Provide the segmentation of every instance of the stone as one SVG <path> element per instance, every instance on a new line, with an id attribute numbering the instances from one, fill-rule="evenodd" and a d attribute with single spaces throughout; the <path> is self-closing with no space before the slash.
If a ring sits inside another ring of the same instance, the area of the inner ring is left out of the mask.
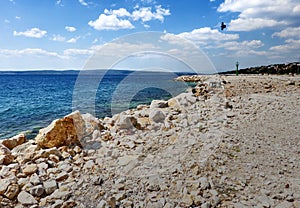
<path id="1" fill-rule="evenodd" d="M 0 165 L 7 165 L 13 162 L 14 158 L 14 157 L 11 152 L 7 147 L 2 144 L 0 144 Z"/>
<path id="2" fill-rule="evenodd" d="M 69 176 L 67 172 L 64 171 L 60 173 L 56 176 L 56 181 L 62 181 L 68 178 Z"/>
<path id="3" fill-rule="evenodd" d="M 40 158 L 47 158 L 51 155 L 54 155 L 60 158 L 62 157 L 61 152 L 55 147 L 48 149 L 42 149 L 38 151 L 35 155 L 33 159 L 36 160 Z"/>
<path id="4" fill-rule="evenodd" d="M 72 171 L 73 169 L 73 168 L 70 164 L 66 164 L 64 163 L 60 165 L 59 166 L 58 168 L 62 171 L 64 171 L 68 173 Z"/>
<path id="5" fill-rule="evenodd" d="M 138 156 L 134 155 L 125 155 L 125 156 L 118 158 L 118 165 L 122 166 L 126 166 L 127 165 L 131 162 L 137 160 Z"/>
<path id="6" fill-rule="evenodd" d="M 41 185 L 36 185 L 38 186 L 31 187 L 30 190 L 30 194 L 32 194 L 34 196 L 41 196 L 45 191 L 44 187 Z"/>
<path id="7" fill-rule="evenodd" d="M 95 165 L 94 161 L 92 160 L 90 160 L 86 162 L 84 166 L 84 169 L 92 169 Z"/>
<path id="8" fill-rule="evenodd" d="M 26 175 L 30 175 L 34 173 L 38 170 L 38 168 L 36 164 L 28 164 L 30 165 L 25 165 L 27 166 L 23 167 L 22 172 Z"/>
<path id="9" fill-rule="evenodd" d="M 208 180 L 207 177 L 202 177 L 199 179 L 200 183 L 200 187 L 202 190 L 206 190 L 206 189 L 210 188 L 210 185 Z"/>
<path id="10" fill-rule="evenodd" d="M 129 129 L 135 127 L 137 124 L 137 119 L 135 117 L 127 115 L 120 114 L 119 118 L 116 122 L 116 126 L 120 128 L 121 129 Z"/>
<path id="11" fill-rule="evenodd" d="M 11 152 L 15 156 L 18 163 L 23 164 L 31 160 L 32 158 L 40 148 L 35 144 L 33 140 L 29 140 L 31 141 L 27 141 L 27 142 L 13 148 Z"/>
<path id="12" fill-rule="evenodd" d="M 178 100 L 176 99 L 178 98 L 172 98 L 168 100 L 168 105 L 170 108 L 177 109 L 177 110 L 181 109 L 181 106 Z"/>
<path id="13" fill-rule="evenodd" d="M 8 179 L 0 179 L 0 195 L 3 195 L 6 191 L 8 187 L 11 183 L 12 182 Z"/>
<path id="14" fill-rule="evenodd" d="M 158 109 L 156 109 L 152 110 L 149 114 L 149 116 L 150 120 L 151 120 L 156 123 L 163 123 L 166 117 L 166 116 L 162 111 Z"/>
<path id="15" fill-rule="evenodd" d="M 164 108 L 168 107 L 168 101 L 160 100 L 153 100 L 150 105 L 150 108 Z"/>
<path id="16" fill-rule="evenodd" d="M 18 195 L 17 197 L 18 201 L 19 202 L 23 205 L 31 205 L 36 204 L 38 203 L 34 197 L 30 194 L 25 191 L 21 191 Z"/>
<path id="17" fill-rule="evenodd" d="M 12 200 L 13 199 L 16 197 L 19 192 L 19 185 L 17 184 L 13 184 L 9 185 L 6 191 L 3 195 Z"/>
<path id="18" fill-rule="evenodd" d="M 55 200 L 55 203 L 50 207 L 53 208 L 61 208 L 64 202 L 63 200 Z"/>
<path id="19" fill-rule="evenodd" d="M 101 200 L 98 204 L 96 208 L 106 208 L 107 206 L 107 204 L 105 200 Z"/>
<path id="20" fill-rule="evenodd" d="M 57 182 L 54 180 L 51 180 L 43 182 L 43 184 L 46 194 L 50 194 L 54 192 L 57 188 Z"/>
<path id="21" fill-rule="evenodd" d="M 37 185 L 41 183 L 39 176 L 35 173 L 33 173 L 30 178 L 30 183 L 34 184 L 32 185 Z"/>
<path id="22" fill-rule="evenodd" d="M 192 196 L 188 194 L 184 194 L 183 199 L 182 197 L 182 202 L 187 206 L 191 206 L 193 204 L 193 200 Z"/>
<path id="23" fill-rule="evenodd" d="M 51 199 L 57 199 L 66 200 L 70 197 L 71 193 L 72 192 L 66 191 L 62 191 L 58 189 L 57 189 L 48 197 Z"/>
<path id="24" fill-rule="evenodd" d="M 63 118 L 54 120 L 49 126 L 40 130 L 38 135 L 36 136 L 35 140 L 40 147 L 45 148 L 49 148 L 65 146 L 77 145 L 81 146 L 80 140 L 83 136 L 85 132 L 85 122 L 82 117 L 79 111 L 76 111 L 68 115 Z"/>
<path id="25" fill-rule="evenodd" d="M 83 114 L 82 117 L 85 123 L 85 134 L 88 135 L 92 134 L 95 130 L 99 130 L 100 131 L 106 128 L 101 124 L 99 119 L 95 118 L 92 114 L 86 113 L 87 114 Z"/>
<path id="26" fill-rule="evenodd" d="M 293 208 L 293 206 L 294 208 L 293 203 L 286 201 L 280 203 L 274 208 Z"/>
<path id="27" fill-rule="evenodd" d="M 2 144 L 7 147 L 7 148 L 11 150 L 17 146 L 23 144 L 26 140 L 26 138 L 24 134 L 20 134 L 18 135 L 17 135 L 13 137 L 8 139 L 0 140 L 0 144 Z"/>

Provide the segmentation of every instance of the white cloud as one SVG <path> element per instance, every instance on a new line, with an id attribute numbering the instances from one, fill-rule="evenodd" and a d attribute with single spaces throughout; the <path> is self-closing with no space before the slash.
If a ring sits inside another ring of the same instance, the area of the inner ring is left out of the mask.
<path id="1" fill-rule="evenodd" d="M 97 30 L 113 30 L 126 29 L 130 29 L 134 28 L 134 27 L 129 20 L 121 19 L 118 18 L 117 15 L 114 14 L 110 15 L 100 14 L 100 15 L 97 20 L 93 21 L 89 21 L 88 24 L 92 27 Z"/>
<path id="2" fill-rule="evenodd" d="M 282 53 L 290 52 L 293 51 L 298 50 L 296 51 L 300 50 L 300 38 L 299 40 L 289 39 L 285 41 L 286 44 L 274 46 L 269 49 L 272 51 L 276 51 Z"/>
<path id="3" fill-rule="evenodd" d="M 75 37 L 68 40 L 67 43 L 76 43 L 78 39 L 80 39 L 79 35 L 78 37 Z"/>
<path id="4" fill-rule="evenodd" d="M 51 40 L 59 42 L 63 42 L 67 39 L 66 38 L 60 35 L 53 35 L 53 38 L 52 36 Z"/>
<path id="5" fill-rule="evenodd" d="M 271 1 L 251 0 L 225 0 L 218 8 L 218 12 L 238 12 L 240 13 L 237 19 L 232 20 L 229 24 L 228 30 L 235 31 L 249 31 L 259 29 L 266 27 L 276 27 L 289 24 L 298 23 L 298 19 L 300 18 L 300 12 L 296 12 L 300 9 L 299 0 L 275 0 Z"/>
<path id="6" fill-rule="evenodd" d="M 7 19 L 5 19 L 4 22 L 5 23 L 9 24 L 11 22 Z"/>
<path id="7" fill-rule="evenodd" d="M 259 48 L 263 46 L 265 46 L 264 45 L 261 40 L 253 40 L 249 41 L 245 41 L 239 42 L 236 41 L 226 42 L 218 46 L 224 48 L 228 50 L 238 51 L 242 51 L 254 49 Z"/>
<path id="8" fill-rule="evenodd" d="M 127 29 L 131 29 L 135 26 L 131 23 L 131 19 L 133 21 L 137 21 L 141 20 L 143 23 L 146 22 L 153 20 L 158 20 L 162 22 L 164 21 L 165 16 L 171 15 L 170 11 L 171 10 L 162 8 L 161 5 L 157 5 L 159 6 L 155 6 L 155 10 L 153 12 L 151 7 L 135 7 L 133 12 L 131 13 L 124 8 L 120 8 L 115 10 L 111 10 L 105 9 L 103 14 L 100 14 L 97 20 L 92 20 L 87 23 L 92 27 L 97 30 L 112 30 Z M 148 25 L 143 24 L 147 29 Z"/>
<path id="9" fill-rule="evenodd" d="M 69 26 L 65 26 L 65 29 L 69 32 L 75 32 L 77 29 L 75 27 Z"/>
<path id="10" fill-rule="evenodd" d="M 204 45 L 212 44 L 216 42 L 222 41 L 235 40 L 239 39 L 239 35 L 237 34 L 228 34 L 222 33 L 218 30 L 216 29 L 212 29 L 208 27 L 202 27 L 204 28 L 194 29 L 194 30 L 190 32 L 186 32 L 178 34 L 179 37 L 184 38 L 199 44 Z"/>
<path id="11" fill-rule="evenodd" d="M 22 18 L 19 16 L 15 16 L 15 19 L 20 20 Z"/>
<path id="12" fill-rule="evenodd" d="M 38 56 L 47 56 L 54 57 L 63 58 L 63 57 L 59 55 L 59 54 L 55 52 L 51 52 L 44 50 L 40 48 L 25 48 L 27 49 L 17 50 L 1 49 L 0 51 L 0 55 L 9 56 L 31 55 Z"/>
<path id="13" fill-rule="evenodd" d="M 119 17 L 131 16 L 130 15 L 130 14 L 125 8 L 121 8 L 117 10 L 109 10 L 105 9 L 104 12 L 104 14 L 111 15 L 115 15 Z"/>
<path id="14" fill-rule="evenodd" d="M 79 3 L 84 6 L 88 6 L 88 2 L 87 4 L 84 0 L 79 0 Z"/>
<path id="15" fill-rule="evenodd" d="M 65 56 L 70 56 L 85 55 L 92 55 L 94 51 L 90 49 L 65 49 L 67 50 L 63 50 L 65 51 L 63 52 Z"/>
<path id="16" fill-rule="evenodd" d="M 272 37 L 278 36 L 279 37 L 284 38 L 291 37 L 295 37 L 300 39 L 300 27 L 290 27 L 288 28 L 287 28 L 279 32 L 277 32 L 273 33 Z"/>
<path id="17" fill-rule="evenodd" d="M 32 28 L 23 32 L 19 32 L 15 31 L 13 33 L 14 36 L 22 36 L 34 38 L 41 38 L 47 34 L 47 31 L 43 30 L 41 30 L 38 28 Z"/>
<path id="18" fill-rule="evenodd" d="M 152 10 L 150 7 L 146 7 L 140 8 L 137 10 L 133 11 L 131 17 L 132 15 L 133 20 L 136 21 L 141 19 L 144 23 L 145 22 L 152 20 L 159 20 L 162 22 L 164 21 L 164 17 L 167 16 L 171 15 L 170 11 L 169 9 L 165 9 L 161 7 L 161 5 L 155 7 L 155 12 L 152 12 Z"/>
<path id="19" fill-rule="evenodd" d="M 256 18 L 238 18 L 240 19 L 231 20 L 231 22 L 229 24 L 228 30 L 231 31 L 250 31 L 267 27 L 272 27 L 282 25 L 287 25 L 288 23 L 284 21 L 281 21 L 279 22 L 275 20 L 270 19 Z"/>

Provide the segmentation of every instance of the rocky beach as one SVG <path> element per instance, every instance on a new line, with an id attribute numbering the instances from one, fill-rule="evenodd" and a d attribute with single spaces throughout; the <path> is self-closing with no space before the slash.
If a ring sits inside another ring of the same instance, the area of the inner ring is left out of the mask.
<path id="1" fill-rule="evenodd" d="M 300 206 L 300 77 L 285 75 L 248 75 L 232 76 L 216 75 L 204 76 L 197 75 L 179 77 L 179 81 L 198 82 L 196 87 L 166 101 L 156 99 L 149 105 L 141 105 L 136 108 L 117 114 L 110 118 L 99 119 L 89 114 L 82 114 L 77 111 L 54 121 L 47 127 L 41 130 L 35 139 L 27 140 L 23 134 L 0 141 L 0 207 L 95 207 L 99 208 L 112 207 L 199 207 L 203 208 L 216 207 L 257 207 L 296 208 Z"/>

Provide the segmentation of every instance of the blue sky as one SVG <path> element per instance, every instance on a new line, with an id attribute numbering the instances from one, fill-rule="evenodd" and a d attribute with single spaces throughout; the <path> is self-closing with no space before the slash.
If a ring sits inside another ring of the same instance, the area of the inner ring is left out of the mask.
<path id="1" fill-rule="evenodd" d="M 0 70 L 65 69 L 82 69 L 92 55 L 104 45 L 120 38 L 139 32 L 157 31 L 169 35 L 165 37 L 174 37 L 190 41 L 207 55 L 218 71 L 233 69 L 236 61 L 240 62 L 241 67 L 264 65 L 274 63 L 284 63 L 296 61 L 300 61 L 300 0 L 275 0 L 271 1 L 251 0 L 145 0 L 138 1 L 134 0 L 115 1 L 111 0 L 0 0 Z M 222 20 L 227 24 L 227 28 L 221 32 L 220 27 Z M 177 46 L 176 50 L 182 52 L 185 48 Z M 119 49 L 117 46 L 112 54 L 117 53 Z M 168 42 L 174 39 L 169 38 Z M 130 48 L 127 43 L 126 47 Z"/>

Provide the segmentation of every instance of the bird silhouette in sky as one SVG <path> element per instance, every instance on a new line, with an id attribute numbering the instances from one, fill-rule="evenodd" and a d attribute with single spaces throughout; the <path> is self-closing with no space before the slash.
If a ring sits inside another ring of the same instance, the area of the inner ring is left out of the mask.
<path id="1" fill-rule="evenodd" d="M 223 21 L 221 24 L 221 30 L 223 30 L 227 27 L 226 26 Z"/>

